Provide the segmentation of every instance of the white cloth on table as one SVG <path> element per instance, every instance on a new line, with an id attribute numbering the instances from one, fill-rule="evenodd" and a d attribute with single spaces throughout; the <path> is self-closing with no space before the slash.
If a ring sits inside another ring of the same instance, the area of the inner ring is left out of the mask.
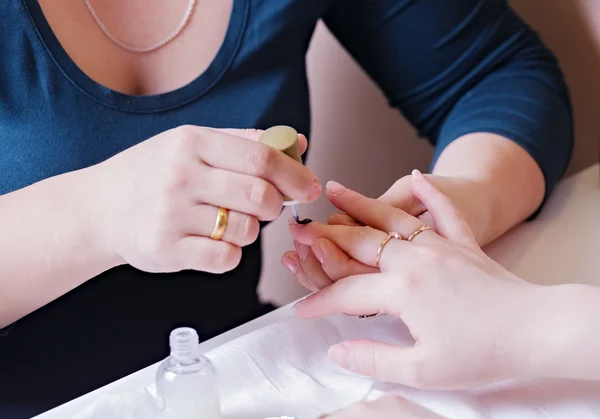
<path id="1" fill-rule="evenodd" d="M 388 316 L 365 320 L 342 315 L 310 320 L 289 318 L 235 339 L 207 353 L 217 369 L 224 419 L 257 419 L 276 416 L 292 416 L 302 419 L 314 419 L 320 414 L 335 410 L 364 399 L 374 399 L 386 392 L 395 392 L 450 419 L 588 419 L 600 417 L 600 383 L 563 380 L 540 380 L 524 382 L 505 382 L 475 390 L 455 392 L 421 391 L 398 385 L 386 385 L 344 370 L 327 361 L 327 351 L 330 345 L 346 340 L 357 339 L 372 339 L 400 345 L 412 344 L 409 332 L 398 319 Z M 96 401 L 96 410 L 108 403 L 121 408 L 119 417 L 137 419 L 133 413 L 127 416 L 125 410 L 148 398 L 149 392 L 147 388 L 137 392 L 135 396 L 129 395 L 128 404 L 123 403 L 124 396 L 104 396 Z M 89 406 L 87 412 L 76 419 L 103 419 L 116 416 L 101 416 L 90 413 L 94 410 Z"/>

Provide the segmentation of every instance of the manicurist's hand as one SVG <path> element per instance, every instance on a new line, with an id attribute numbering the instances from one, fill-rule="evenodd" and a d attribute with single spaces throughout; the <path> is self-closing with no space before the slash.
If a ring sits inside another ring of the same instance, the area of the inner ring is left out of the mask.
<path id="1" fill-rule="evenodd" d="M 169 272 L 187 269 L 217 273 L 232 270 L 241 261 L 241 248 L 254 242 L 259 235 L 259 220 L 274 220 L 281 212 L 284 194 L 302 203 L 314 200 L 320 195 L 321 187 L 316 176 L 305 167 L 282 153 L 256 141 L 261 132 L 254 130 L 223 130 L 191 126 L 183 126 L 160 134 L 94 167 L 99 208 L 97 215 L 105 246 L 117 255 L 123 263 L 128 263 L 142 270 L 156 272 Z M 219 208 L 227 210 L 222 212 L 222 237 L 214 237 Z M 306 137 L 300 136 L 301 153 L 306 150 Z"/>
<path id="2" fill-rule="evenodd" d="M 521 280 L 485 255 L 478 246 L 467 224 L 449 199 L 419 173 L 414 172 L 412 190 L 432 215 L 438 231 L 423 230 L 410 241 L 405 240 L 425 225 L 421 220 L 378 200 L 367 198 L 338 184 L 329 184 L 329 195 L 334 196 L 338 207 L 366 226 L 325 225 L 317 223 L 290 227 L 298 243 L 314 248 L 331 242 L 355 261 L 376 270 L 378 249 L 391 231 L 396 231 L 403 239 L 391 239 L 382 249 L 379 268 L 382 272 L 345 277 L 315 293 L 294 306 L 300 317 L 314 317 L 338 313 L 359 314 L 383 313 L 400 317 L 409 328 L 416 342 L 412 347 L 401 347 L 370 341 L 342 342 L 330 349 L 330 359 L 342 367 L 381 379 L 421 388 L 450 389 L 465 388 L 509 378 L 528 376 L 529 352 L 536 310 L 536 298 L 541 288 Z M 324 266 L 328 262 L 324 254 Z"/>

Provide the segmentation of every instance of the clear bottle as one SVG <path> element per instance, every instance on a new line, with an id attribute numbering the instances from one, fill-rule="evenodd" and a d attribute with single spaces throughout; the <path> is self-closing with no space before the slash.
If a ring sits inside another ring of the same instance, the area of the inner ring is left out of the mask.
<path id="1" fill-rule="evenodd" d="M 198 353 L 199 336 L 193 328 L 184 327 L 173 330 L 170 335 L 170 356 L 163 361 L 159 367 L 156 377 L 157 392 L 162 411 L 162 419 L 222 419 L 219 401 L 216 372 L 210 360 Z"/>

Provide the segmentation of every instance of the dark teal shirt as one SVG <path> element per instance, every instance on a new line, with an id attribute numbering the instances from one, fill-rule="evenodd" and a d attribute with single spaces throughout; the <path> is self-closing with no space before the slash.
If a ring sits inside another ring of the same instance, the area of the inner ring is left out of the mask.
<path id="1" fill-rule="evenodd" d="M 288 124 L 307 134 L 311 130 L 305 55 L 316 24 L 320 18 L 379 86 L 393 105 L 436 147 L 436 155 L 457 137 L 474 132 L 496 133 L 515 141 L 532 155 L 543 171 L 548 195 L 567 166 L 572 146 L 572 121 L 568 93 L 555 59 L 526 24 L 501 0 L 235 0 L 226 39 L 213 62 L 201 76 L 178 90 L 154 96 L 136 97 L 114 92 L 89 79 L 66 54 L 50 29 L 36 0 L 5 0 L 0 3 L 0 195 L 22 188 L 49 177 L 96 164 L 158 133 L 183 124 L 217 127 L 265 128 L 279 124 Z M 185 324 L 196 328 L 204 340 L 264 312 L 256 293 L 261 261 L 260 242 L 246 248 L 240 267 L 222 276 L 191 272 L 163 275 L 147 274 L 126 266 L 106 272 L 5 329 L 0 340 L 0 418 L 28 418 L 153 363 L 166 355 L 166 337 L 172 328 Z"/>

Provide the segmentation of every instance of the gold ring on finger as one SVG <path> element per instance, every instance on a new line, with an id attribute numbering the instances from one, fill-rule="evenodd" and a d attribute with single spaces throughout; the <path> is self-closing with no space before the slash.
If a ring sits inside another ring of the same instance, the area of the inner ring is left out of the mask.
<path id="1" fill-rule="evenodd" d="M 382 242 L 378 248 L 377 252 L 376 261 L 376 266 L 379 267 L 380 263 L 380 261 L 384 247 L 388 244 L 389 241 L 393 239 L 397 239 L 402 240 L 402 237 L 396 231 L 392 231 L 387 234 L 389 235 L 382 241 Z"/>
<path id="2" fill-rule="evenodd" d="M 422 226 L 411 234 L 407 239 L 408 242 L 411 242 L 416 237 L 423 232 L 428 230 L 432 230 L 432 227 L 427 225 L 424 225 Z"/>
<path id="3" fill-rule="evenodd" d="M 210 237 L 213 240 L 220 241 L 223 237 L 224 234 L 227 227 L 228 220 L 229 210 L 225 208 L 219 207 L 214 229 Z"/>

